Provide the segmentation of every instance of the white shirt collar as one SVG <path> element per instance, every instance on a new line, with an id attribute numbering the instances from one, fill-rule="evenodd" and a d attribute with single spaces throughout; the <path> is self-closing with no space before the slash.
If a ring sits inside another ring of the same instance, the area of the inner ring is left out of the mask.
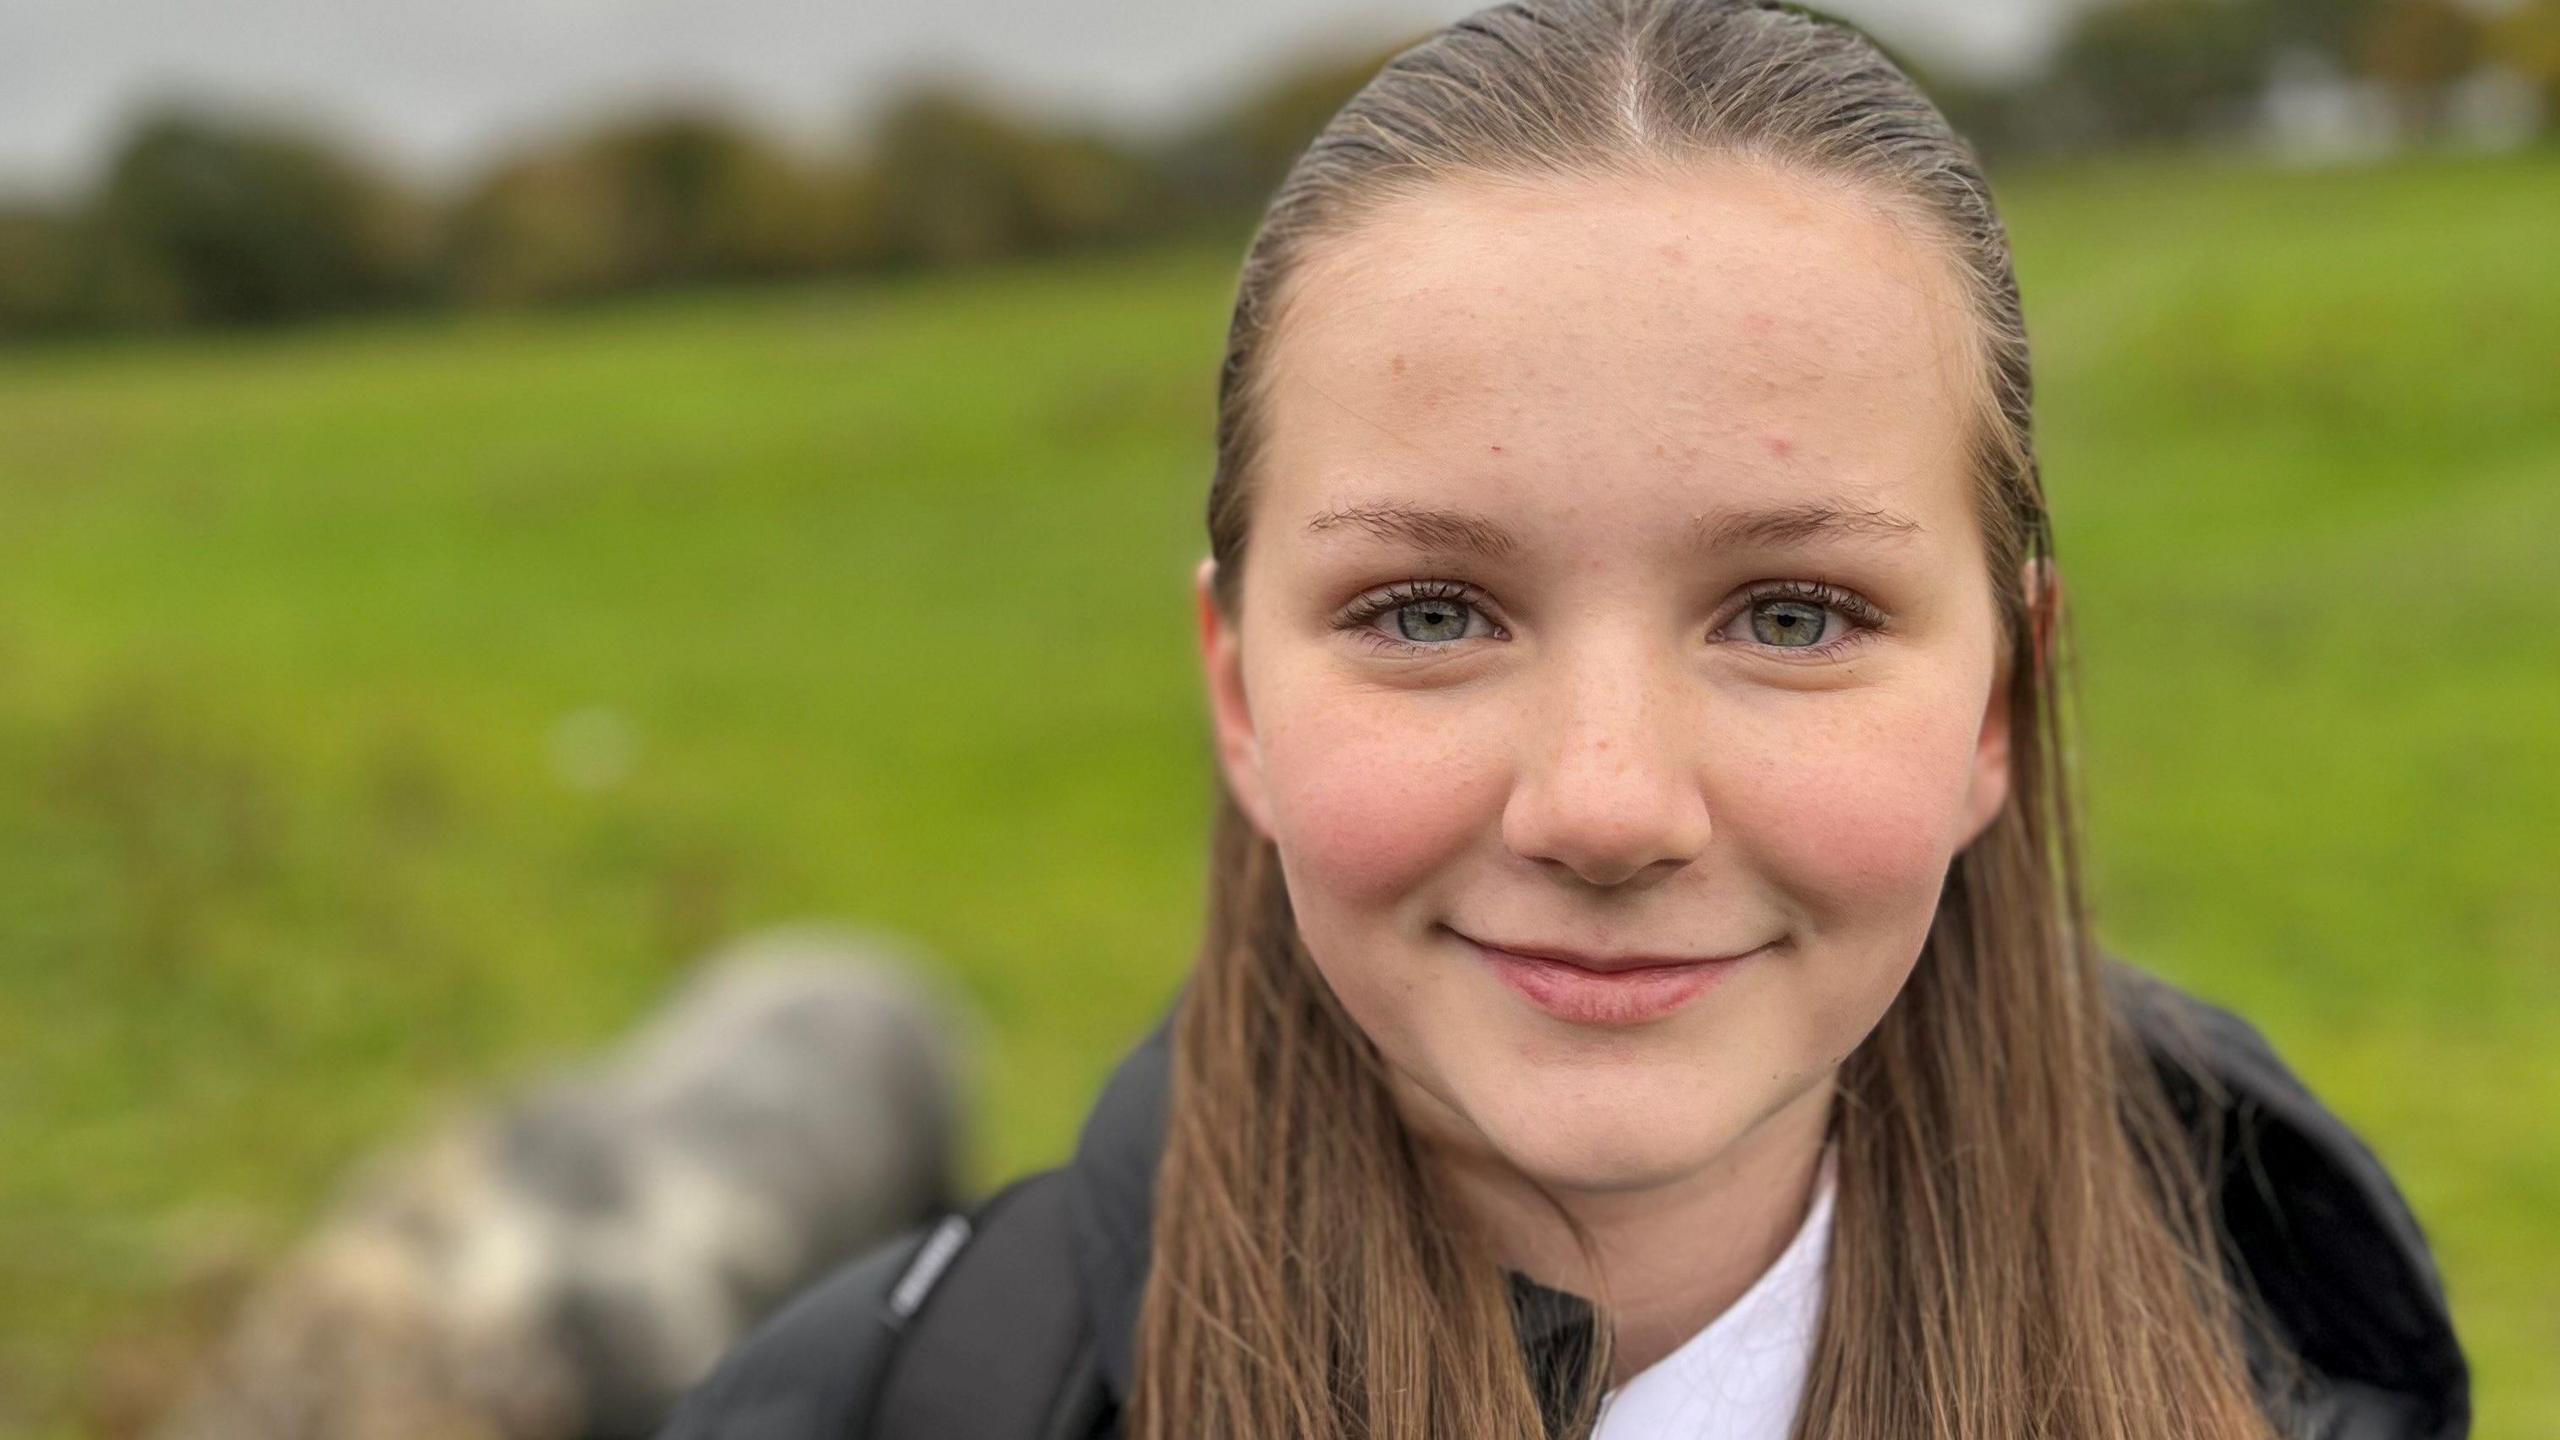
<path id="1" fill-rule="evenodd" d="M 1787 1440 L 1800 1405 L 1820 1315 L 1836 1185 L 1834 1155 L 1826 1149 L 1806 1215 L 1784 1252 L 1739 1299 L 1681 1346 L 1606 1396 L 1593 1440 Z"/>

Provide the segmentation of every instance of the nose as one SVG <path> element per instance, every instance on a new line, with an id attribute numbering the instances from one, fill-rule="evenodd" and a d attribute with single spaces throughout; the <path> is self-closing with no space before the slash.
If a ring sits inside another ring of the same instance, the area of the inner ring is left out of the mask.
<path id="1" fill-rule="evenodd" d="M 1503 837 L 1514 854 L 1567 870 L 1591 885 L 1616 886 L 1656 872 L 1671 873 L 1703 854 L 1711 832 L 1699 746 L 1699 688 L 1673 657 L 1624 645 L 1555 666 L 1542 685 L 1520 766 L 1503 815 Z"/>

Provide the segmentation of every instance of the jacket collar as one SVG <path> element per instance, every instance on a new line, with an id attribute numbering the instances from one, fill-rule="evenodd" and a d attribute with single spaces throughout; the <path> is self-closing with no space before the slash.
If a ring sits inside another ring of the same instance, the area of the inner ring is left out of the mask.
<path id="1" fill-rule="evenodd" d="M 2109 965 L 2111 995 L 2145 1045 L 2197 1147 L 2220 1176 L 2218 1203 L 2233 1271 L 2283 1342 L 2308 1370 L 2309 1391 L 2289 1396 L 2274 1361 L 2258 1356 L 2258 1381 L 2271 1400 L 2325 1417 L 2388 1417 L 2401 1435 L 2447 1440 L 2467 1434 L 2470 1416 L 2469 1378 L 2434 1264 L 2415 1219 L 2374 1154 L 2307 1091 L 2248 1023 L 2122 964 Z M 1068 1205 L 1077 1265 L 1106 1385 L 1122 1405 L 1130 1392 L 1138 1314 L 1147 1272 L 1154 1174 L 1164 1142 L 1170 1054 L 1168 1024 L 1162 1021 L 1117 1067 L 1090 1114 L 1069 1167 Z M 1535 1374 L 1551 1375 L 1588 1340 L 1588 1303 L 1514 1274 L 1511 1300 Z"/>

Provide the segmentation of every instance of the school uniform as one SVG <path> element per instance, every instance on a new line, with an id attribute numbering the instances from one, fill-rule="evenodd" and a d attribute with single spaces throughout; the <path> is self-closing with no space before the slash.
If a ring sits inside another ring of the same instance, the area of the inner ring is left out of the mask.
<path id="1" fill-rule="evenodd" d="M 1130 1386 L 1169 1076 L 1168 1037 L 1161 1026 L 1114 1071 L 1068 1165 L 1015 1182 L 970 1213 L 944 1217 L 847 1265 L 762 1325 L 687 1398 L 659 1440 L 1117 1440 Z M 2110 968 L 2110 994 L 2143 1037 L 2180 1113 L 2200 1142 L 2218 1146 L 2220 1218 L 2237 1280 L 2308 1373 L 2310 1395 L 2278 1402 L 2306 1440 L 2462 1440 L 2472 1419 L 2468 1372 L 2424 1236 L 2379 1161 L 2288 1070 L 2250 1025 L 2120 964 Z M 1819 1309 L 1836 1182 L 1827 1157 L 1812 1205 L 1779 1260 L 1730 1308 L 1675 1351 L 1610 1392 L 1595 1440 L 1784 1440 L 1800 1405 Z M 1552 1381 L 1591 1338 L 1588 1304 L 1513 1273 L 1510 1290 L 1525 1359 L 1555 1413 Z M 2252 1357 L 2262 1386 L 2275 1368 Z"/>

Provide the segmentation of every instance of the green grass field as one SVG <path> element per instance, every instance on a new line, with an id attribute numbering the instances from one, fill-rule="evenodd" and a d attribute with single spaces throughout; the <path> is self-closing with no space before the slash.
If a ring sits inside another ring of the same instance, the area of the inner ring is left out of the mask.
<path id="1" fill-rule="evenodd" d="M 113 1434 L 203 1322 L 207 1275 L 286 1244 L 351 1157 L 459 1100 L 616 1034 L 707 944 L 766 921 L 828 915 L 908 931 L 938 952 L 991 1021 L 975 1170 L 989 1180 L 1062 1157 L 1099 1076 L 1167 1000 L 1195 941 L 1209 774 L 1187 607 L 1232 246 L 879 284 L 676 298 L 534 317 L 401 320 L 272 336 L 45 348 L 0 354 L 0 1183 L 0 1435 Z M 2039 353 L 2044 456 L 2086 666 L 2083 740 L 2103 936 L 2112 948 L 2244 1009 L 2392 1164 L 2440 1248 L 2494 1440 L 2560 1429 L 2560 838 L 2560 156 L 2303 174 L 2163 161 L 2015 180 L 2004 188 Z M 626 775 L 569 784 L 553 752 L 600 725 L 637 740 Z"/>

